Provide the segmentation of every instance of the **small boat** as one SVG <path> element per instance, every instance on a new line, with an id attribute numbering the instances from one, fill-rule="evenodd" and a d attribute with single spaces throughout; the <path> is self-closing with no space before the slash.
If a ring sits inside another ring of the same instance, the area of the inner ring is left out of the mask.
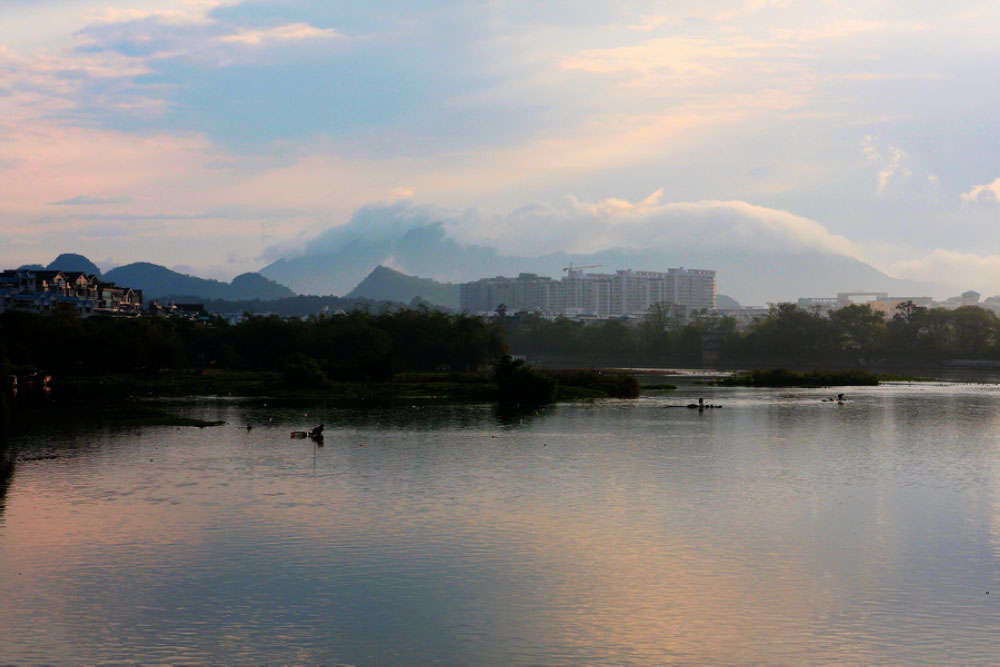
<path id="1" fill-rule="evenodd" d="M 686 407 L 690 409 L 698 409 L 698 410 L 723 408 L 721 405 L 707 404 L 705 403 L 703 398 L 699 398 L 697 404 L 688 404 Z"/>
<path id="2" fill-rule="evenodd" d="M 708 409 L 721 409 L 723 405 L 709 404 L 705 403 L 703 398 L 700 398 L 698 403 L 685 404 L 674 404 L 663 406 L 665 408 L 683 408 L 703 410 Z"/>

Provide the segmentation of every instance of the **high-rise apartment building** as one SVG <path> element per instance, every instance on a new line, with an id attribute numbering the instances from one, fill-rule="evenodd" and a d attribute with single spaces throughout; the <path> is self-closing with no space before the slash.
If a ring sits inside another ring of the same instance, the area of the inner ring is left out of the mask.
<path id="1" fill-rule="evenodd" d="M 549 315 L 613 317 L 627 315 L 644 315 L 654 303 L 667 303 L 688 313 L 695 310 L 716 308 L 716 279 L 714 270 L 673 268 L 663 272 L 620 270 L 615 273 L 585 273 L 580 269 L 570 268 L 561 280 L 524 273 L 515 278 L 497 277 L 466 283 L 461 286 L 461 307 L 464 311 L 476 313 L 494 312 L 501 303 L 511 312 L 528 311 Z"/>

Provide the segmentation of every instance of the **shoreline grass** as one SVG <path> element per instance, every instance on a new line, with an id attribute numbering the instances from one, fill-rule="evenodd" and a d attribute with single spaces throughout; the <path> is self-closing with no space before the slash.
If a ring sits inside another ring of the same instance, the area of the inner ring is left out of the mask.
<path id="1" fill-rule="evenodd" d="M 878 386 L 880 377 L 870 372 L 856 369 L 844 370 L 815 370 L 798 372 L 780 368 L 740 371 L 729 377 L 718 380 L 712 383 L 721 386 L 770 387 L 780 388 L 787 387 L 798 387 L 811 388 L 841 386 Z"/>
<path id="2" fill-rule="evenodd" d="M 445 400 L 487 402 L 497 401 L 500 397 L 500 391 L 493 377 L 487 372 L 471 373 L 438 372 L 402 373 L 387 381 L 351 381 L 331 380 L 317 386 L 294 386 L 285 381 L 282 373 L 253 371 L 208 371 L 186 370 L 143 374 L 101 374 L 79 375 L 56 379 L 53 386 L 56 393 L 75 398 L 141 398 L 191 396 L 223 396 L 286 399 L 321 399 L 345 403 L 380 404 L 418 400 Z M 631 375 L 587 370 L 539 371 L 557 384 L 556 401 L 607 398 L 636 398 L 639 394 L 639 384 Z"/>
<path id="3" fill-rule="evenodd" d="M 877 376 L 880 382 L 937 382 L 936 378 L 928 376 L 922 376 L 899 374 L 891 374 L 881 373 Z"/>
<path id="4" fill-rule="evenodd" d="M 100 421 L 106 425 L 119 426 L 162 426 L 207 428 L 223 425 L 227 422 L 219 421 L 203 420 L 176 415 L 154 408 L 142 406 L 128 406 L 119 408 L 110 409 L 101 415 Z"/>

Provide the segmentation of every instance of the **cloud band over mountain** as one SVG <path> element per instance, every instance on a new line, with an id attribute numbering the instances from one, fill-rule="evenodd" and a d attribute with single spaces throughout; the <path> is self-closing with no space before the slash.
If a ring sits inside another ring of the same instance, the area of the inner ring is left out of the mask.
<path id="1" fill-rule="evenodd" d="M 368 205 L 357 211 L 348 223 L 325 230 L 305 244 L 302 253 L 267 265 L 260 273 L 302 292 L 344 294 L 379 264 L 411 274 L 446 281 L 467 281 L 487 276 L 528 271 L 557 277 L 568 263 L 601 264 L 606 272 L 624 268 L 660 270 L 678 266 L 718 269 L 720 291 L 752 303 L 863 289 L 916 289 L 916 284 L 896 281 L 860 261 L 858 249 L 845 238 L 829 233 L 820 223 L 783 212 L 739 202 L 659 203 L 659 192 L 636 204 L 615 198 L 591 203 L 568 197 L 555 204 L 537 203 L 506 212 L 454 211 L 401 201 Z"/>

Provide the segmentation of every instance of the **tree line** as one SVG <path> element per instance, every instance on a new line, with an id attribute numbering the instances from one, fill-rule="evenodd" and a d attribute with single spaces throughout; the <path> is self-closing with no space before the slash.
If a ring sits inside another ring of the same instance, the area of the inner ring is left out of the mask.
<path id="1" fill-rule="evenodd" d="M 304 385 L 328 380 L 388 380 L 398 372 L 447 370 L 460 372 L 485 369 L 509 352 L 535 359 L 562 358 L 582 367 L 615 363 L 637 365 L 702 365 L 706 349 L 714 350 L 719 364 L 856 364 L 888 359 L 926 362 L 947 359 L 1000 359 L 1000 321 L 994 313 L 977 307 L 930 309 L 904 303 L 889 320 L 864 305 L 851 305 L 824 316 L 783 303 L 744 328 L 731 318 L 698 313 L 683 319 L 662 304 L 638 323 L 610 320 L 591 325 L 560 318 L 552 320 L 524 313 L 483 318 L 422 308 L 371 313 L 363 311 L 298 318 L 252 315 L 234 325 L 219 317 L 206 322 L 171 318 L 116 319 L 99 316 L 82 319 L 71 309 L 45 317 L 13 310 L 0 315 L 0 368 L 5 376 L 13 368 L 37 368 L 55 374 L 156 372 L 165 369 L 216 369 L 284 372 L 287 379 Z"/>
<path id="2" fill-rule="evenodd" d="M 278 371 L 304 382 L 330 380 L 385 380 L 402 371 L 475 370 L 491 364 L 508 352 L 499 325 L 473 316 L 449 314 L 425 308 L 376 313 L 357 310 L 346 314 L 312 316 L 307 319 L 252 315 L 234 325 L 219 317 L 200 322 L 179 318 L 140 318 L 120 319 L 98 316 L 82 319 L 69 309 L 46 317 L 12 310 L 0 315 L 0 362 L 19 367 L 40 368 L 55 375 L 126 372 L 154 372 L 165 369 L 209 369 Z"/>
<path id="3" fill-rule="evenodd" d="M 562 318 L 548 320 L 533 314 L 498 315 L 493 319 L 499 323 L 512 352 L 532 358 L 588 359 L 628 364 L 669 365 L 702 365 L 705 350 L 713 350 L 718 364 L 785 362 L 817 364 L 856 364 L 881 360 L 934 361 L 949 359 L 1000 359 L 1000 321 L 994 312 L 973 306 L 955 309 L 925 308 L 906 301 L 887 319 L 864 304 L 850 305 L 824 315 L 798 308 L 795 304 L 778 304 L 767 314 L 742 327 L 734 318 L 696 312 L 685 319 L 665 304 L 658 304 L 638 324 L 619 320 L 585 323 Z"/>

